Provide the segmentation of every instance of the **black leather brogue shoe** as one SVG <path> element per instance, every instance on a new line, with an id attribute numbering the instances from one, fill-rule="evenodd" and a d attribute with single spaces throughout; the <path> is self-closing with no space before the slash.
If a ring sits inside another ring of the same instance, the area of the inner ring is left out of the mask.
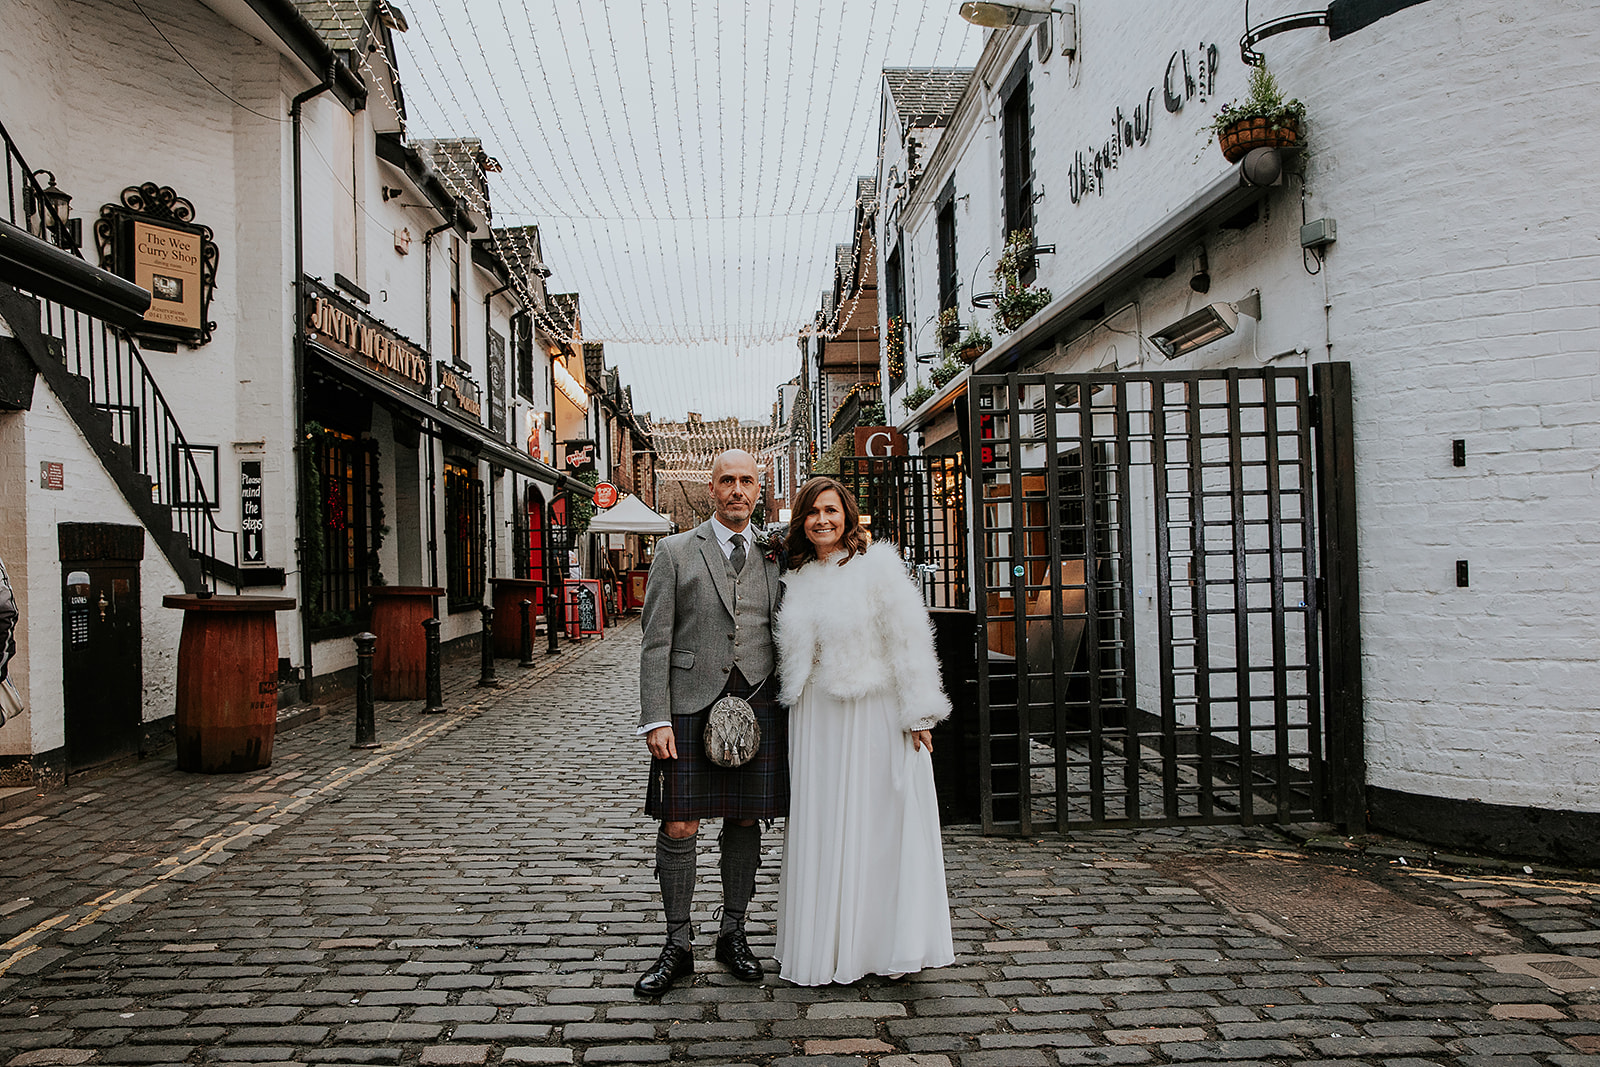
<path id="1" fill-rule="evenodd" d="M 692 951 L 673 942 L 668 942 L 654 965 L 637 980 L 634 987 L 636 994 L 648 997 L 659 997 L 668 991 L 678 979 L 693 973 L 694 963 Z"/>
<path id="2" fill-rule="evenodd" d="M 763 968 L 750 948 L 744 930 L 735 930 L 717 938 L 715 958 L 724 964 L 735 977 L 745 981 L 759 980 L 763 975 Z"/>

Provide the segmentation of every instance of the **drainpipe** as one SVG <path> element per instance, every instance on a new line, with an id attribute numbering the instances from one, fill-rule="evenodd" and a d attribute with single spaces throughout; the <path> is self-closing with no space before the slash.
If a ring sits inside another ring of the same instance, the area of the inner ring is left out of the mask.
<path id="1" fill-rule="evenodd" d="M 427 472 L 428 494 L 428 523 L 429 585 L 438 587 L 437 505 L 436 446 L 443 438 L 436 432 L 428 435 Z M 424 322 L 425 348 L 429 354 L 429 359 L 434 360 L 432 341 L 431 275 L 431 241 L 434 236 L 454 226 L 454 215 L 446 221 L 424 233 Z M 437 599 L 433 617 L 438 618 Z M 430 366 L 430 378 L 434 370 Z"/>
<path id="2" fill-rule="evenodd" d="M 308 532 L 305 528 L 305 501 L 307 488 L 305 474 L 305 310 L 302 154 L 302 110 L 306 102 L 333 88 L 337 66 L 334 62 L 319 83 L 295 96 L 291 101 L 293 192 L 293 224 L 294 322 L 292 383 L 294 419 L 294 440 L 291 455 L 295 465 L 297 554 L 300 567 L 300 622 L 303 668 L 300 697 L 302 702 L 310 703 L 313 668 L 310 629 L 311 606 L 305 599 L 304 547 Z"/>
<path id="3" fill-rule="evenodd" d="M 497 577 L 498 548 L 497 541 L 497 512 L 492 471 L 488 494 L 489 548 L 490 555 L 488 572 L 490 578 Z M 485 393 L 490 385 L 487 363 L 490 346 L 490 306 L 492 298 L 513 288 L 514 283 L 508 283 L 485 294 L 484 299 L 484 319 L 486 364 L 485 385 Z M 515 474 L 511 485 L 515 492 Z M 490 398 L 491 410 L 494 401 Z"/>

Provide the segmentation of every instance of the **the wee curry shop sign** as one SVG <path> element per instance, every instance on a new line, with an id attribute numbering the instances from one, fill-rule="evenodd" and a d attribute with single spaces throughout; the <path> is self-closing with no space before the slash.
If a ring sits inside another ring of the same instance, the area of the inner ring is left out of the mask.
<path id="1" fill-rule="evenodd" d="M 306 282 L 306 339 L 323 349 L 420 396 L 427 396 L 430 390 L 430 362 L 424 350 L 348 304 L 309 278 Z"/>

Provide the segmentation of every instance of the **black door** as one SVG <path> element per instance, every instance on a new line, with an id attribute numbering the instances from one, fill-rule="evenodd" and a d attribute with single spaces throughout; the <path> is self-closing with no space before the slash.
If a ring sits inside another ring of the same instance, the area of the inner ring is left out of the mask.
<path id="1" fill-rule="evenodd" d="M 91 524 L 63 524 L 59 529 L 62 548 L 63 610 L 63 679 L 66 755 L 69 773 L 139 752 L 141 743 L 142 684 L 139 564 L 144 534 L 139 528 Z"/>

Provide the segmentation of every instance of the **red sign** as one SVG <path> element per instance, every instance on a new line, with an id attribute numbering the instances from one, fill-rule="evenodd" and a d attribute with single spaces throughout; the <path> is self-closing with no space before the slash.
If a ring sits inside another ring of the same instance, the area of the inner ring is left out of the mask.
<path id="1" fill-rule="evenodd" d="M 855 430 L 855 455 L 876 458 L 891 456 L 902 456 L 908 454 L 907 442 L 904 434 L 894 427 L 884 426 L 857 426 Z"/>
<path id="2" fill-rule="evenodd" d="M 613 483 L 603 482 L 596 486 L 593 496 L 594 504 L 600 508 L 609 508 L 617 502 L 618 496 L 618 489 Z"/>

